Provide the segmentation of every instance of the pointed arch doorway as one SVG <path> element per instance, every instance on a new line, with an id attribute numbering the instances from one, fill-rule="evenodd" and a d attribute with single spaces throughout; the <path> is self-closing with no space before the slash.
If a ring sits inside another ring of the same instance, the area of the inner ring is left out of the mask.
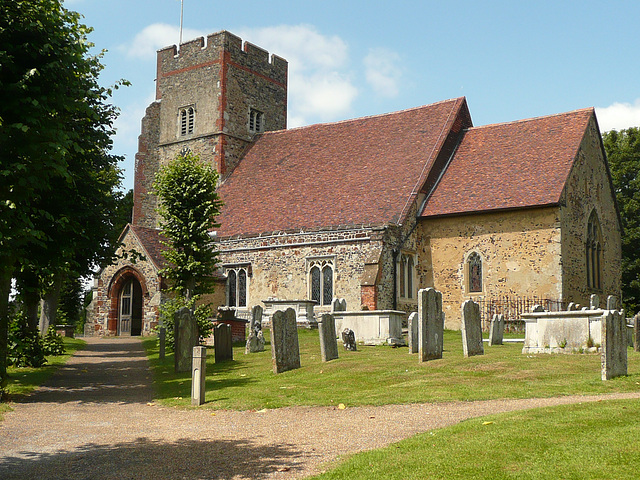
<path id="1" fill-rule="evenodd" d="M 129 276 L 123 283 L 119 293 L 118 312 L 117 335 L 124 336 L 140 336 L 142 333 L 142 325 L 143 297 L 141 283 L 133 276 Z"/>

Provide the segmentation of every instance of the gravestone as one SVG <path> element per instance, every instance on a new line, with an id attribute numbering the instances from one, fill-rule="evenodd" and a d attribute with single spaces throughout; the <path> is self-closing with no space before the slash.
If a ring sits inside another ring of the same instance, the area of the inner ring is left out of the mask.
<path id="1" fill-rule="evenodd" d="M 252 309 L 252 317 L 250 325 L 250 332 L 246 342 L 245 354 L 254 353 L 264 351 L 265 342 L 262 330 L 262 318 L 263 310 L 261 306 L 255 305 Z"/>
<path id="2" fill-rule="evenodd" d="M 345 350 L 352 351 L 357 351 L 357 347 L 356 343 L 355 334 L 351 329 L 345 328 L 341 334 L 341 336 Z"/>
<path id="3" fill-rule="evenodd" d="M 600 308 L 599 302 L 600 304 L 599 296 L 596 294 L 591 294 L 590 297 L 590 309 L 592 310 L 596 310 Z"/>
<path id="4" fill-rule="evenodd" d="M 323 314 L 318 324 L 322 362 L 326 362 L 338 358 L 338 351 L 336 330 L 334 317 L 330 314 Z"/>
<path id="5" fill-rule="evenodd" d="M 482 329 L 480 312 L 480 308 L 479 304 L 471 300 L 466 300 L 462 306 L 462 323 L 461 325 L 464 357 L 468 357 L 478 355 L 483 355 L 484 353 L 482 338 Z"/>
<path id="6" fill-rule="evenodd" d="M 198 344 L 199 335 L 196 320 L 192 312 L 186 307 L 182 307 L 174 313 L 174 331 L 175 343 L 174 356 L 175 372 L 189 372 L 191 369 L 193 348 Z"/>
<path id="7" fill-rule="evenodd" d="M 214 342 L 214 353 L 215 363 L 216 363 L 228 360 L 233 360 L 232 326 L 226 323 L 216 323 L 213 330 Z"/>
<path id="8" fill-rule="evenodd" d="M 346 299 L 341 299 L 337 297 L 333 299 L 332 304 L 332 311 L 336 312 L 341 311 L 346 311 Z"/>
<path id="9" fill-rule="evenodd" d="M 623 376 L 627 374 L 627 331 L 626 320 L 620 312 L 613 310 L 609 310 L 602 316 L 602 354 L 601 358 L 602 370 L 602 380 L 608 380 L 619 376 Z"/>
<path id="10" fill-rule="evenodd" d="M 543 306 L 538 304 L 537 304 L 532 307 L 531 312 L 535 313 L 536 312 L 543 312 L 545 311 Z M 579 308 L 579 304 L 575 306 L 576 309 Z"/>
<path id="11" fill-rule="evenodd" d="M 489 339 L 489 346 L 498 345 L 502 345 L 503 343 L 504 326 L 505 326 L 504 318 L 504 314 L 494 314 L 492 318 L 490 326 Z"/>
<path id="12" fill-rule="evenodd" d="M 158 341 L 159 339 L 159 358 L 160 360 L 164 360 L 165 356 L 166 344 L 166 328 L 164 327 L 160 327 L 159 330 Z"/>
<path id="13" fill-rule="evenodd" d="M 192 373 L 192 386 L 191 395 L 192 405 L 198 406 L 205 403 L 205 392 L 206 370 L 206 347 L 198 346 L 193 348 Z"/>
<path id="14" fill-rule="evenodd" d="M 567 307 L 567 311 L 575 311 L 576 309 L 576 304 L 574 302 L 570 302 Z"/>
<path id="15" fill-rule="evenodd" d="M 408 321 L 408 338 L 409 354 L 418 353 L 419 349 L 419 335 L 418 337 L 419 329 L 419 318 L 417 311 L 410 314 Z"/>
<path id="16" fill-rule="evenodd" d="M 610 294 L 607 298 L 607 310 L 617 310 L 617 299 L 615 296 L 611 295 Z"/>
<path id="17" fill-rule="evenodd" d="M 271 342 L 272 350 L 273 370 L 275 374 L 281 373 L 290 370 L 300 368 L 300 358 L 296 314 L 294 308 L 289 308 L 284 312 L 279 310 L 274 313 L 271 318 Z"/>
<path id="18" fill-rule="evenodd" d="M 442 293 L 432 288 L 418 290 L 418 338 L 419 362 L 424 362 L 429 360 L 442 358 L 443 346 L 443 334 L 444 328 L 442 310 Z"/>

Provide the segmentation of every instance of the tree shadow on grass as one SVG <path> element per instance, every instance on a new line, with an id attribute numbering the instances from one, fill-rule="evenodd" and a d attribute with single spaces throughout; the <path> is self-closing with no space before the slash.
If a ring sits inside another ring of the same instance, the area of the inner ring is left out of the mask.
<path id="1" fill-rule="evenodd" d="M 220 479 L 243 478 L 260 479 L 279 471 L 288 473 L 278 473 L 278 478 L 286 478 L 303 469 L 303 455 L 309 455 L 298 450 L 292 445 L 276 445 L 258 446 L 246 441 L 226 440 L 201 440 L 183 439 L 171 442 L 140 438 L 135 441 L 108 445 L 87 444 L 71 450 L 52 453 L 21 452 L 19 456 L 0 458 L 0 476 L 3 480 L 34 479 L 152 479 L 156 480 L 191 479 Z"/>

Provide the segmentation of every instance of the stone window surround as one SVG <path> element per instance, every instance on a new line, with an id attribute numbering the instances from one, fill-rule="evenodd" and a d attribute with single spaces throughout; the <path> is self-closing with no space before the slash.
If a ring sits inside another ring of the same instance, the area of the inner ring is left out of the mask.
<path id="1" fill-rule="evenodd" d="M 471 250 L 464 256 L 463 273 L 463 291 L 467 296 L 484 295 L 484 277 L 485 279 L 484 270 L 485 260 L 482 255 L 478 250 Z M 473 255 L 476 255 L 480 261 L 480 290 L 471 291 L 471 280 L 470 261 Z"/>
<path id="2" fill-rule="evenodd" d="M 594 207 L 588 218 L 585 242 L 585 254 L 586 268 L 587 286 L 590 291 L 602 292 L 602 261 L 603 245 L 602 234 L 598 215 Z"/>
<path id="3" fill-rule="evenodd" d="M 195 120 L 196 108 L 195 104 L 191 104 L 183 106 L 178 109 L 177 121 L 178 133 L 178 137 L 182 137 L 189 136 L 195 133 Z"/>
<path id="4" fill-rule="evenodd" d="M 332 275 L 331 282 L 332 291 L 331 294 L 332 300 L 335 295 L 335 277 L 336 255 L 325 255 L 323 256 L 313 256 L 305 258 L 306 265 L 307 293 L 309 299 L 313 299 L 312 284 L 311 276 L 313 267 L 318 267 L 320 271 L 320 301 L 317 306 L 331 306 L 331 301 L 327 302 L 323 302 L 324 296 L 324 288 L 325 284 L 324 277 L 324 269 L 328 266 L 331 270 Z"/>
<path id="5" fill-rule="evenodd" d="M 397 258 L 398 265 L 396 270 L 398 277 L 398 291 L 397 293 L 398 299 L 410 300 L 417 301 L 416 274 L 416 270 L 417 260 L 415 252 L 403 250 Z"/>
<path id="6" fill-rule="evenodd" d="M 252 276 L 252 272 L 251 263 L 245 262 L 247 263 L 225 264 L 223 266 L 227 280 L 225 283 L 225 302 L 227 306 L 243 310 L 249 309 L 249 291 L 250 279 Z M 231 271 L 235 272 L 236 286 L 235 284 L 236 297 L 235 304 L 230 306 L 230 296 L 229 273 Z M 246 283 L 244 287 L 245 295 L 245 305 L 239 305 L 239 297 L 238 293 L 240 289 L 240 271 L 244 271 L 245 275 L 244 277 Z"/>

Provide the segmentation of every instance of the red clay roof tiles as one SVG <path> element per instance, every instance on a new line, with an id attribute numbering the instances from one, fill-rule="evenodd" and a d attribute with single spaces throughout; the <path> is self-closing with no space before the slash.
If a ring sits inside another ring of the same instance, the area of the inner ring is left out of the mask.
<path id="1" fill-rule="evenodd" d="M 558 204 L 560 198 L 589 121 L 594 109 L 584 109 L 572 112 L 502 124 L 477 127 L 467 130 L 450 164 L 423 209 L 422 217 L 471 213 L 501 209 L 509 209 Z"/>
<path id="2" fill-rule="evenodd" d="M 149 255 L 149 260 L 159 269 L 164 268 L 166 261 L 162 252 L 165 247 L 162 243 L 166 238 L 159 232 L 161 230 L 144 227 L 137 225 L 129 225 L 139 240 L 142 246 L 146 251 L 145 253 Z"/>

